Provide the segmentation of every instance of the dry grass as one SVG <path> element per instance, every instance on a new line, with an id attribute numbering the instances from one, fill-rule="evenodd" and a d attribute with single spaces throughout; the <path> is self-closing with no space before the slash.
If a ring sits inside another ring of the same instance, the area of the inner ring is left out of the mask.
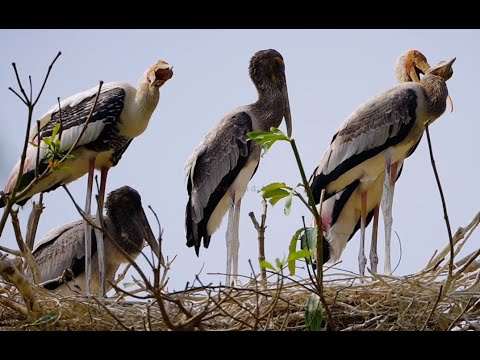
<path id="1" fill-rule="evenodd" d="M 106 299 L 75 297 L 60 297 L 34 286 L 37 301 L 41 310 L 35 324 L 16 288 L 3 281 L 0 291 L 0 330 L 305 330 L 305 304 L 313 289 L 310 280 L 291 279 L 280 274 L 270 274 L 266 288 L 259 279 L 250 279 L 246 285 L 237 288 L 221 286 L 202 286 L 175 293 L 147 290 L 142 283 L 136 282 L 146 295 L 146 300 L 127 301 L 124 294 Z M 425 270 L 409 276 L 388 276 L 375 274 L 361 279 L 358 275 L 330 269 L 325 273 L 324 294 L 331 311 L 335 330 L 478 330 L 480 326 L 480 261 L 472 254 L 459 261 L 449 278 L 448 259 L 442 253 L 450 253 L 447 247 L 440 254 L 440 258 L 433 258 Z M 460 250 L 480 221 L 480 213 L 465 229 L 459 229 L 454 237 L 456 250 Z"/>

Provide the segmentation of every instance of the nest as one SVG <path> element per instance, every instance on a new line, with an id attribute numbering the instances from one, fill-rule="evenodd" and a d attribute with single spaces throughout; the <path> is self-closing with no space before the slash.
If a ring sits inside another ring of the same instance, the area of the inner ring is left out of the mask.
<path id="1" fill-rule="evenodd" d="M 168 271 L 168 266 L 158 284 L 146 284 L 138 280 L 136 290 L 131 292 L 117 289 L 117 294 L 110 298 L 61 297 L 29 283 L 15 280 L 14 271 L 10 271 L 10 281 L 0 282 L 0 330 L 214 330 L 304 330 L 312 328 L 306 320 L 306 303 L 317 296 L 318 290 L 314 281 L 290 277 L 281 273 L 271 273 L 267 279 L 256 277 L 248 278 L 246 285 L 237 287 L 204 285 L 187 288 L 182 292 L 169 293 L 163 290 Z M 431 258 L 423 271 L 407 276 L 389 276 L 371 273 L 363 277 L 333 268 L 327 270 L 324 276 L 322 293 L 328 309 L 324 307 L 321 323 L 323 328 L 339 330 L 480 330 L 480 269 L 479 250 L 455 262 L 455 258 L 480 221 L 479 213 L 467 228 L 459 228 L 453 239 L 455 257 L 450 261 L 450 245 Z"/>

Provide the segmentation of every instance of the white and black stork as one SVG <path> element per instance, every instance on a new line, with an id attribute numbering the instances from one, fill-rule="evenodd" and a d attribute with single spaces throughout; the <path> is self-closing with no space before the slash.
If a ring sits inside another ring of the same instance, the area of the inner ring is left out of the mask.
<path id="1" fill-rule="evenodd" d="M 257 51 L 251 59 L 248 71 L 258 93 L 258 99 L 255 103 L 239 107 L 226 114 L 212 130 L 207 134 L 194 151 L 186 165 L 188 202 L 186 208 L 185 219 L 187 246 L 194 247 L 198 257 L 201 242 L 207 248 L 213 233 L 218 229 L 225 214 L 229 210 L 228 226 L 226 235 L 227 251 L 227 284 L 230 284 L 231 274 L 235 283 L 238 272 L 239 222 L 241 201 L 248 183 L 256 171 L 260 161 L 261 147 L 247 139 L 247 133 L 253 131 L 269 131 L 271 127 L 278 127 L 285 117 L 288 135 L 291 135 L 291 118 L 283 56 L 279 52 L 273 49 Z"/>
<path id="2" fill-rule="evenodd" d="M 325 207 L 322 211 L 322 224 L 327 230 L 329 253 L 323 260 L 337 261 L 347 242 L 360 226 L 361 238 L 359 258 L 359 273 L 364 274 L 366 259 L 364 254 L 365 230 L 368 221 L 374 216 L 374 229 L 378 224 L 378 206 L 381 202 L 384 179 L 390 179 L 385 182 L 390 188 L 386 191 L 393 195 L 392 188 L 398 176 L 397 171 L 403 164 L 404 159 L 413 153 L 421 138 L 426 124 L 430 124 L 444 113 L 448 96 L 446 82 L 453 74 L 452 65 L 455 59 L 448 62 L 442 62 L 426 71 L 425 76 L 419 81 L 403 83 L 374 97 L 357 108 L 343 123 L 335 135 L 310 179 L 310 183 L 316 203 L 319 202 L 321 191 L 325 189 Z M 391 209 L 391 204 L 383 203 L 386 228 L 386 232 L 391 233 L 391 223 L 388 219 Z M 376 261 L 376 248 L 372 255 L 374 264 Z M 376 228 L 371 239 L 376 243 Z M 415 70 L 418 79 L 421 67 Z M 339 223 L 339 215 L 343 217 Z"/>
<path id="3" fill-rule="evenodd" d="M 173 76 L 172 66 L 161 59 L 143 74 L 139 81 L 137 88 L 125 82 L 111 82 L 103 85 L 90 121 L 82 136 L 77 140 L 92 109 L 98 92 L 98 86 L 69 97 L 54 106 L 40 118 L 40 126 L 34 125 L 30 131 L 29 140 L 19 191 L 26 188 L 35 178 L 37 151 L 39 152 L 39 166 L 38 173 L 42 174 L 48 167 L 46 149 L 41 140 L 51 136 L 56 125 L 61 123 L 62 133 L 56 138 L 60 140 L 60 149 L 70 149 L 72 157 L 65 160 L 59 171 L 52 171 L 38 182 L 21 198 L 17 200 L 17 204 L 23 205 L 34 195 L 41 192 L 48 192 L 73 181 L 88 173 L 87 192 L 85 208 L 86 217 L 91 215 L 91 198 L 94 169 L 100 169 L 101 175 L 99 198 L 99 210 L 103 207 L 107 175 L 110 168 L 116 166 L 133 139 L 144 132 L 154 111 L 158 104 L 160 95 L 159 88 Z M 87 222 L 85 227 L 86 265 L 87 282 L 90 282 L 90 259 L 88 255 L 91 251 L 90 227 Z M 18 178 L 20 162 L 19 160 L 11 172 L 4 191 L 7 195 L 11 192 Z M 101 231 L 96 236 L 99 255 L 101 284 L 104 284 L 103 244 Z M 0 198 L 0 208 L 5 205 Z M 35 145 L 40 141 L 40 150 Z M 87 283 L 87 295 L 89 287 Z"/>

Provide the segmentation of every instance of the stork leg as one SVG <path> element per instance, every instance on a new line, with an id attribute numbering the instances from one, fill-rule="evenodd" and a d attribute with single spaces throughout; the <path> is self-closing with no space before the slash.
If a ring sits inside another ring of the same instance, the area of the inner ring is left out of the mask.
<path id="1" fill-rule="evenodd" d="M 398 162 L 391 164 L 391 158 L 390 154 L 386 154 L 385 171 L 385 175 L 384 186 L 381 204 L 382 211 L 383 215 L 385 232 L 385 259 L 384 270 L 385 274 L 391 274 L 391 235 L 393 219 L 392 214 L 392 209 L 394 190 L 396 178 L 397 176 Z"/>
<path id="2" fill-rule="evenodd" d="M 231 285 L 230 281 L 232 272 L 232 250 L 234 239 L 234 214 L 235 210 L 234 193 L 230 199 L 230 203 L 227 228 L 226 237 L 227 256 L 226 263 L 226 284 L 227 286 Z"/>
<path id="3" fill-rule="evenodd" d="M 361 195 L 361 230 L 360 249 L 358 257 L 359 265 L 359 273 L 363 276 L 365 272 L 365 268 L 367 261 L 367 259 L 365 255 L 365 239 L 366 219 L 366 215 L 367 217 L 366 210 L 367 196 L 367 192 L 363 192 Z"/>
<path id="4" fill-rule="evenodd" d="M 379 206 L 376 206 L 374 210 L 373 226 L 372 231 L 372 236 L 370 252 L 370 262 L 373 273 L 377 273 L 378 260 L 377 247 L 378 224 L 379 212 Z"/>
<path id="5" fill-rule="evenodd" d="M 101 230 L 95 229 L 96 241 L 98 258 L 99 274 L 99 286 L 100 296 L 105 297 L 105 262 L 104 239 L 104 235 Z M 102 166 L 101 171 L 100 192 L 99 190 L 97 213 L 95 218 L 96 224 L 101 227 L 100 219 L 100 215 L 103 214 L 103 207 L 105 195 L 106 183 L 109 168 L 103 167 Z"/>
<path id="6" fill-rule="evenodd" d="M 86 285 L 85 293 L 87 297 L 91 295 L 91 226 L 87 221 L 85 224 L 85 269 Z M 93 183 L 93 176 L 94 170 L 95 160 L 94 158 L 89 160 L 89 165 L 87 187 L 87 195 L 85 204 L 85 208 L 84 212 L 87 219 L 91 219 L 91 198 Z"/>
<path id="7" fill-rule="evenodd" d="M 232 259 L 233 283 L 235 286 L 237 283 L 239 251 L 240 242 L 239 244 L 239 223 L 240 215 L 241 199 L 239 199 L 234 206 L 233 225 Z"/>

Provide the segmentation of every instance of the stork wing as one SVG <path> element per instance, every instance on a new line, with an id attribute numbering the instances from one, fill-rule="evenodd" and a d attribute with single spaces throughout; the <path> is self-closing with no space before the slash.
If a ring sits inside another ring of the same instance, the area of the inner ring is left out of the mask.
<path id="1" fill-rule="evenodd" d="M 38 265 L 41 275 L 42 282 L 54 279 L 60 277 L 66 269 L 71 269 L 76 276 L 84 271 L 84 267 L 85 245 L 84 240 L 85 224 L 83 219 L 71 223 L 57 227 L 49 232 L 36 247 L 33 253 Z M 96 252 L 96 241 L 92 241 L 92 254 Z M 92 230 L 92 237 L 94 240 L 94 233 Z"/>
<path id="2" fill-rule="evenodd" d="M 54 107 L 41 118 L 40 123 L 40 139 L 51 136 L 55 126 L 61 122 L 63 131 L 61 137 L 61 148 L 72 146 L 76 140 L 94 105 L 98 87 L 89 90 L 66 99 L 60 103 L 61 109 L 59 110 L 58 106 Z M 115 86 L 114 83 L 106 86 L 102 90 L 100 94 L 90 122 L 86 130 L 78 142 L 77 146 L 87 144 L 97 139 L 106 126 L 117 121 L 124 106 L 126 92 L 122 86 Z M 34 126 L 30 133 L 30 142 L 37 143 L 38 130 Z"/>
<path id="3" fill-rule="evenodd" d="M 324 154 L 318 166 L 310 178 L 310 183 L 316 202 L 318 203 L 322 189 L 348 171 L 368 159 L 378 154 L 389 147 L 398 144 L 407 137 L 416 120 L 417 96 L 415 89 L 419 84 L 408 83 L 399 85 L 371 99 L 356 109 L 344 122 L 338 131 L 333 137 L 330 145 Z"/>
<path id="4" fill-rule="evenodd" d="M 186 221 L 187 243 L 188 247 L 195 246 L 198 255 L 201 239 L 204 238 L 204 246 L 208 247 L 210 237 L 207 233 L 206 228 L 209 219 L 216 207 L 238 175 L 247 161 L 250 152 L 251 142 L 247 142 L 247 133 L 252 131 L 252 118 L 245 112 L 240 112 L 232 115 L 228 115 L 207 135 L 194 152 L 186 166 L 187 178 L 188 203 L 186 209 Z"/>
<path id="5" fill-rule="evenodd" d="M 58 105 L 51 108 L 40 120 L 40 132 L 35 125 L 30 131 L 29 140 L 21 184 L 21 188 L 25 187 L 34 179 L 37 153 L 39 157 L 39 173 L 43 173 L 48 166 L 44 161 L 47 154 L 45 145 L 42 140 L 52 135 L 54 127 L 61 122 L 62 128 L 60 150 L 65 152 L 74 145 L 94 105 L 98 87 L 96 87 L 68 98 L 60 103 L 60 111 Z M 103 86 L 89 124 L 73 150 L 87 144 L 94 147 L 102 147 L 97 140 L 103 132 L 110 132 L 116 130 L 113 125 L 118 121 L 124 106 L 126 93 L 126 88 L 131 86 L 125 83 L 110 83 Z M 19 160 L 10 175 L 4 192 L 10 192 L 17 178 L 19 172 L 20 160 Z M 40 142 L 40 150 L 36 145 Z"/>

